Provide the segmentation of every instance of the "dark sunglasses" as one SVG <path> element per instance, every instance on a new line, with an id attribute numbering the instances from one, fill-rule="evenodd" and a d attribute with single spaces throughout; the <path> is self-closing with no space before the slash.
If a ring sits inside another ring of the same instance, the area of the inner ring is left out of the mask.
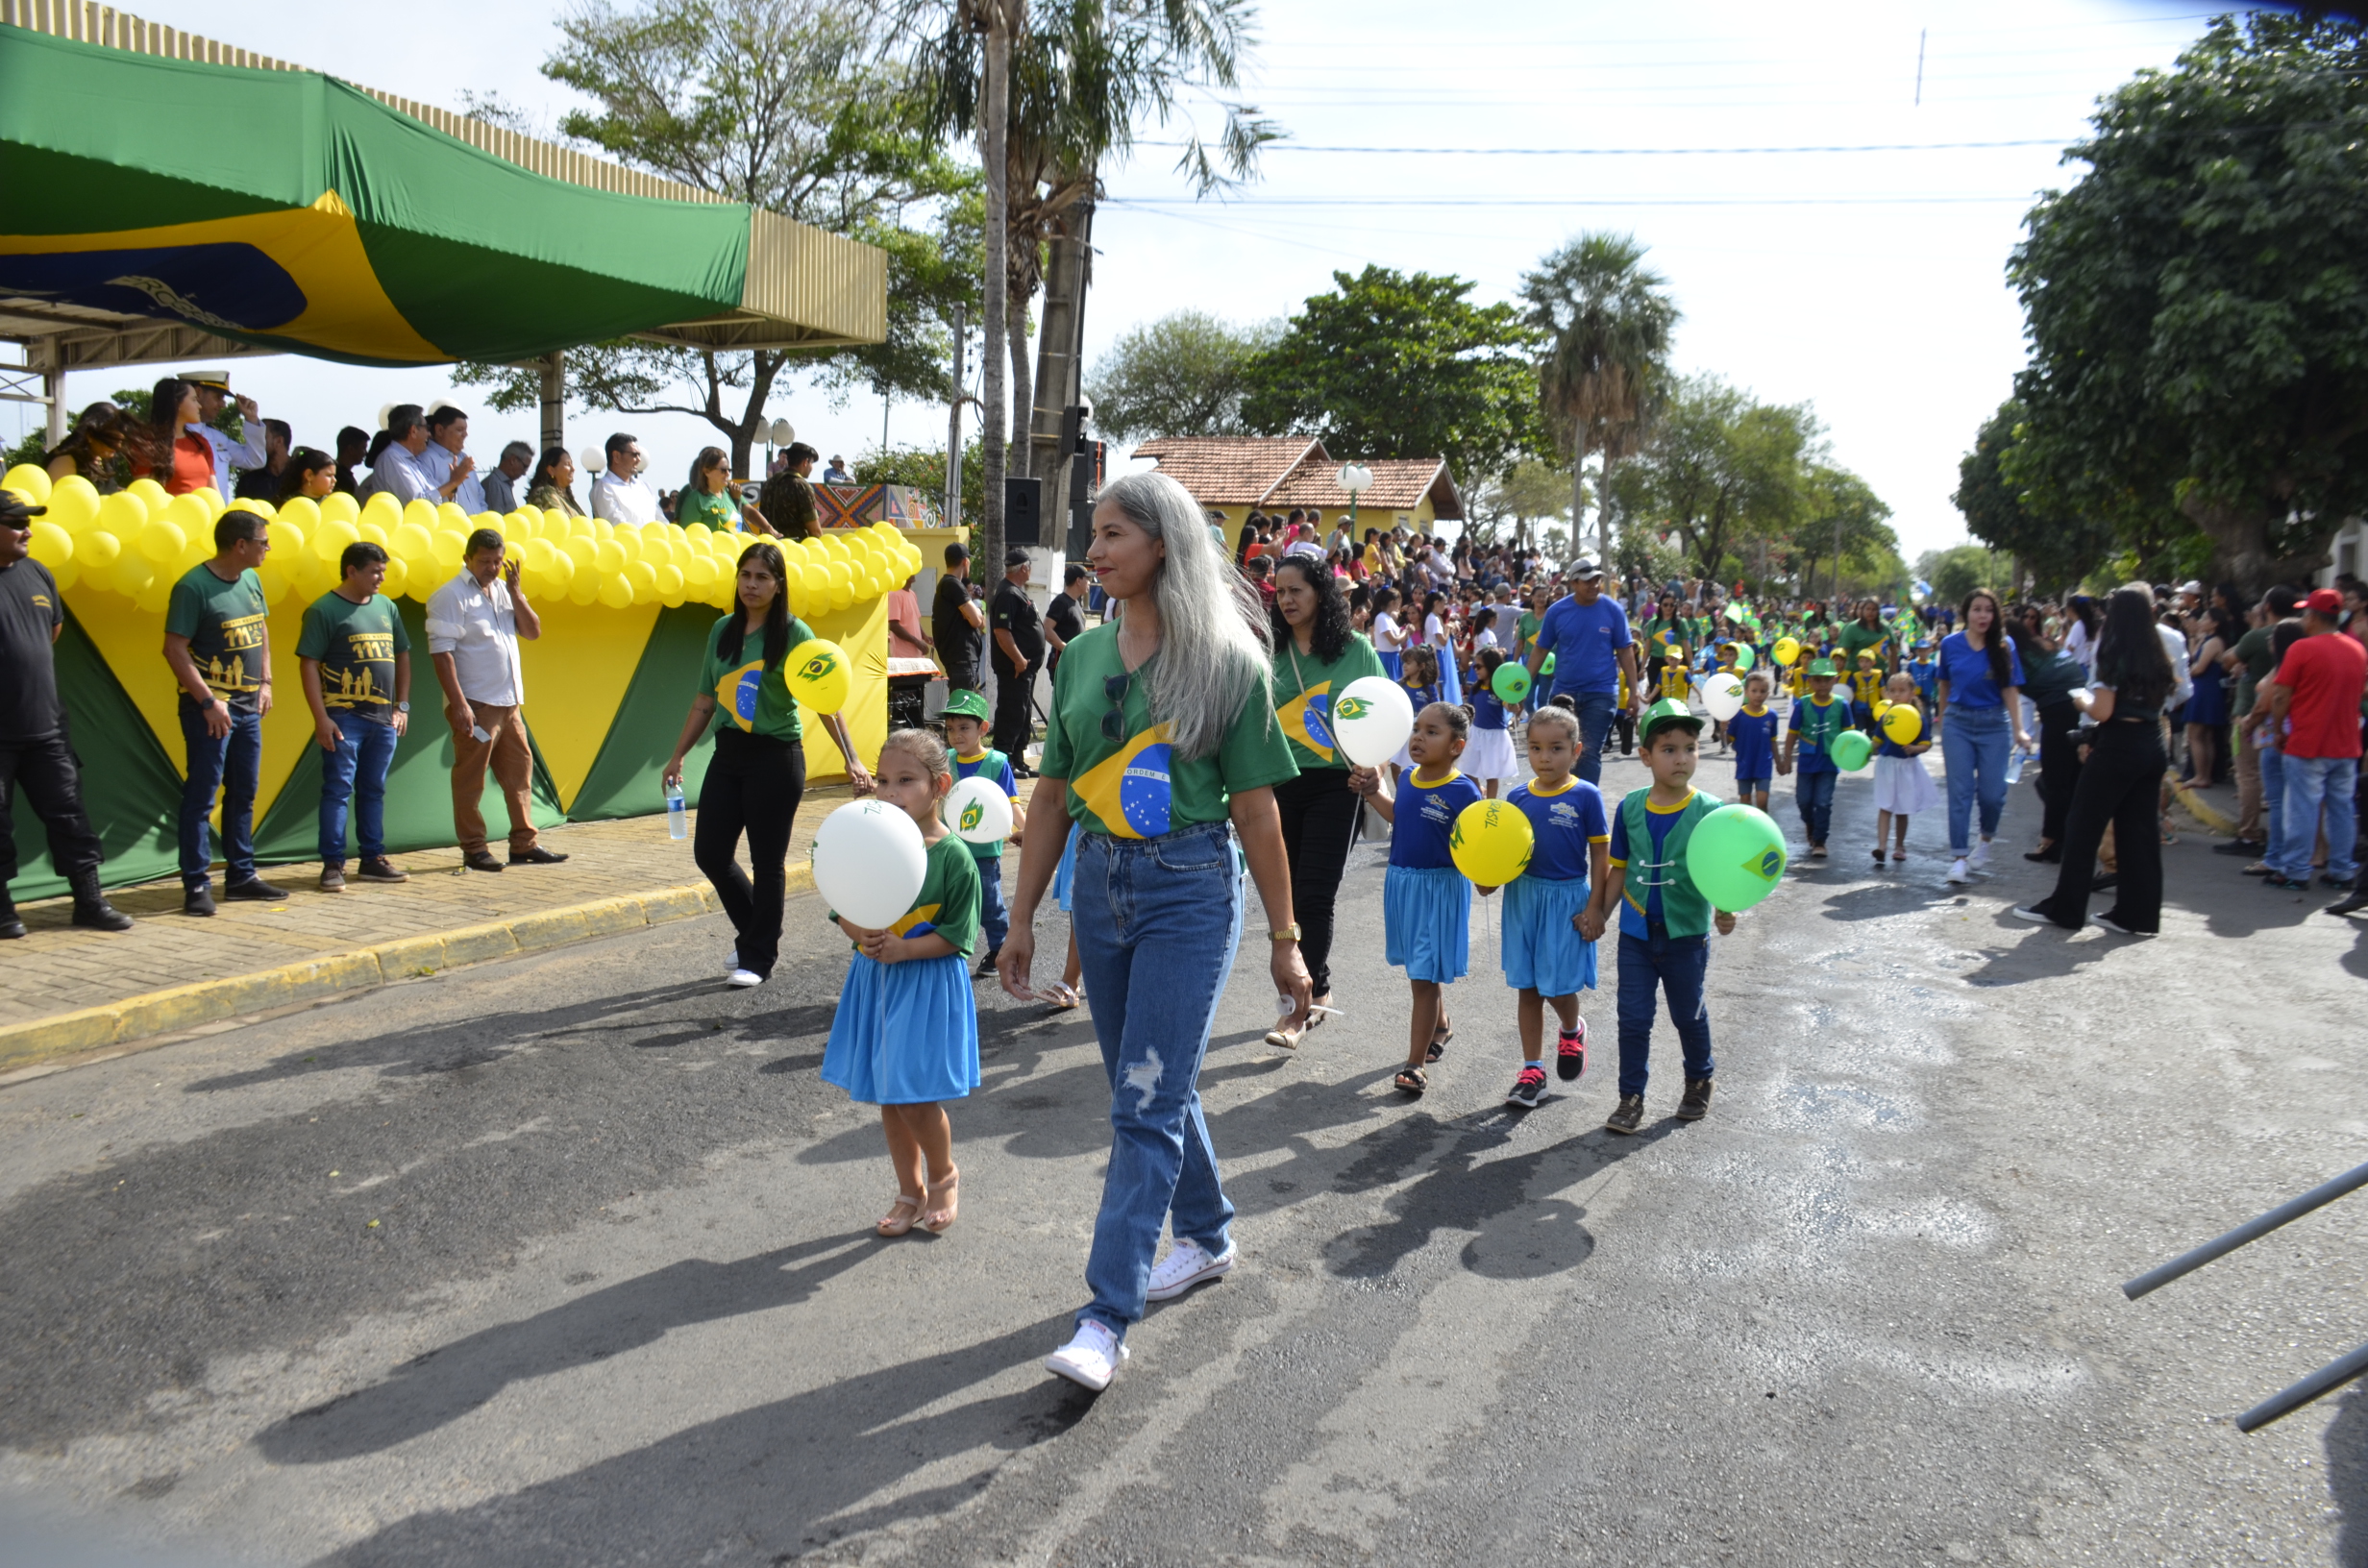
<path id="1" fill-rule="evenodd" d="M 1101 732 L 1106 739 L 1114 743 L 1122 742 L 1126 734 L 1123 703 L 1131 684 L 1132 673 L 1122 673 L 1104 678 L 1105 695 L 1112 707 L 1101 718 Z"/>

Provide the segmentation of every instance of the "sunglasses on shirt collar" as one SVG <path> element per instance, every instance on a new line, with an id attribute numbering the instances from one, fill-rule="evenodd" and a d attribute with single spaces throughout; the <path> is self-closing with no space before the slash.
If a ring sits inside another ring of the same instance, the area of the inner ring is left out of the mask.
<path id="1" fill-rule="evenodd" d="M 1132 672 L 1125 672 L 1105 677 L 1103 684 L 1106 697 L 1112 707 L 1101 718 L 1101 731 L 1105 739 L 1117 744 L 1125 740 L 1126 730 L 1123 704 L 1131 684 Z"/>

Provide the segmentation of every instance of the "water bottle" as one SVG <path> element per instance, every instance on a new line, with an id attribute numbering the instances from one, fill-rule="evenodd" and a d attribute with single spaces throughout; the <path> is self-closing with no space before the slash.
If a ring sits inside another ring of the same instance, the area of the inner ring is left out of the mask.
<path id="1" fill-rule="evenodd" d="M 664 789 L 669 835 L 672 840 L 682 841 L 688 838 L 687 811 L 683 790 L 678 782 L 669 782 Z"/>
<path id="2" fill-rule="evenodd" d="M 2025 761 L 2025 752 L 2018 747 L 2011 750 L 2005 772 L 2006 781 L 2010 787 L 2018 784 L 2023 772 Z"/>

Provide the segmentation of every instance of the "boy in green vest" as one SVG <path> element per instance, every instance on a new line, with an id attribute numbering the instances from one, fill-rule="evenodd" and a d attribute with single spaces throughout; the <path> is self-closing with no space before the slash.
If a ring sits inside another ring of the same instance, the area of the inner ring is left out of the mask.
<path id="1" fill-rule="evenodd" d="M 952 752 L 956 780 L 983 774 L 1017 803 L 1016 777 L 1008 756 L 988 745 L 984 735 L 991 715 L 984 694 L 974 690 L 955 690 L 948 699 L 943 715 L 947 742 Z M 976 863 L 980 886 L 980 926 L 985 948 L 976 969 L 977 978 L 991 977 L 1009 923 L 1002 892 L 1000 863 L 1003 842 L 969 845 Z M 1019 845 L 1023 837 L 1016 821 L 1008 842 Z"/>
<path id="2" fill-rule="evenodd" d="M 1618 910 L 1618 1103 L 1605 1125 L 1610 1132 L 1633 1136 L 1642 1121 L 1656 988 L 1666 989 L 1668 1009 L 1681 1040 L 1686 1083 L 1676 1116 L 1690 1122 L 1706 1116 L 1712 1093 L 1714 1067 L 1706 996 L 1709 930 L 1714 923 L 1721 936 L 1733 933 L 1735 915 L 1713 910 L 1686 869 L 1686 851 L 1695 825 L 1723 802 L 1691 787 L 1703 721 L 1680 701 L 1664 699 L 1648 709 L 1642 719 L 1641 748 L 1654 782 L 1623 798 L 1616 815 L 1610 868 L 1579 919 L 1582 937 L 1599 940 L 1616 904 Z"/>

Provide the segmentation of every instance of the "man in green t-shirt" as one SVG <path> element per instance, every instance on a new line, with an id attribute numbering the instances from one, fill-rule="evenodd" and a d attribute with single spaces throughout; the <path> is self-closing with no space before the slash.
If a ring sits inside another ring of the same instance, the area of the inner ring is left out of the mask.
<path id="1" fill-rule="evenodd" d="M 2224 658 L 2235 674 L 2229 714 L 2236 722 L 2237 748 L 2233 766 L 2239 795 L 2235 840 L 2215 846 L 2215 852 L 2257 858 L 2266 845 L 2266 814 L 2258 750 L 2254 738 L 2257 725 L 2241 723 L 2256 704 L 2258 685 L 2274 672 L 2277 662 L 2270 647 L 2276 624 L 2296 614 L 2299 600 L 2293 590 L 2282 585 L 2271 587 L 2260 603 L 2261 622 L 2246 630 Z"/>
<path id="2" fill-rule="evenodd" d="M 343 550 L 340 585 L 306 608 L 297 648 L 306 698 L 325 757 L 318 821 L 322 892 L 343 892 L 349 803 L 358 800 L 356 827 L 360 852 L 358 874 L 363 880 L 391 883 L 408 880 L 386 857 L 383 836 L 383 789 L 398 742 L 407 728 L 411 671 L 407 631 L 395 604 L 379 591 L 387 568 L 384 549 L 368 541 L 358 541 Z"/>
<path id="3" fill-rule="evenodd" d="M 179 713 L 187 758 L 179 819 L 180 868 L 185 889 L 185 914 L 212 917 L 210 821 L 216 793 L 221 793 L 227 897 L 273 902 L 288 895 L 259 878 L 254 858 L 252 815 L 261 758 L 261 718 L 271 707 L 266 601 L 256 571 L 271 548 L 263 516 L 244 509 L 224 512 L 214 526 L 215 555 L 190 569 L 170 590 L 163 653 L 181 688 Z"/>

